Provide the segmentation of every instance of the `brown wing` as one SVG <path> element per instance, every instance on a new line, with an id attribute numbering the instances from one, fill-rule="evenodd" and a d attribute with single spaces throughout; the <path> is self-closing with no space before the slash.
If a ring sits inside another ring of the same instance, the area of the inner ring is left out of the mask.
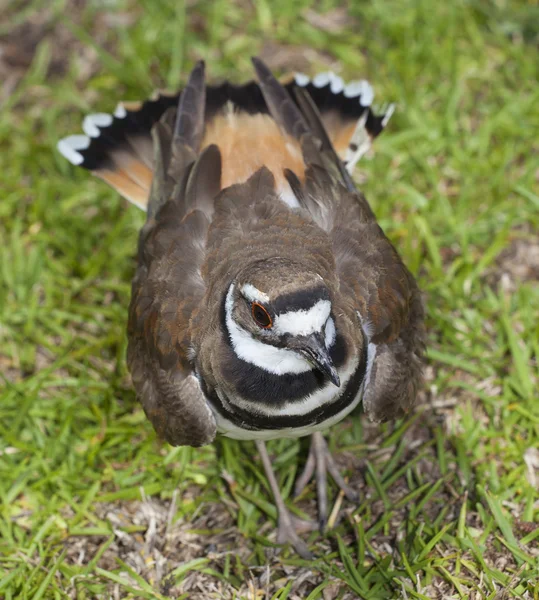
<path id="1" fill-rule="evenodd" d="M 346 298 L 352 298 L 368 345 L 368 357 L 363 398 L 364 410 L 372 420 L 384 420 L 404 413 L 413 405 L 421 378 L 425 333 L 423 319 L 424 312 L 416 282 L 379 226 L 365 198 L 358 192 L 333 147 L 316 106 L 305 90 L 296 90 L 297 109 L 286 91 L 258 59 L 254 63 L 260 80 L 260 86 L 272 116 L 280 126 L 301 141 L 306 168 L 304 185 L 291 171 L 284 173 L 301 206 L 308 211 L 314 221 L 331 236 L 341 291 Z"/>
<path id="2" fill-rule="evenodd" d="M 185 115 L 180 114 L 172 126 L 172 113 L 166 114 L 153 131 L 155 169 L 148 209 L 148 219 L 140 234 L 137 271 L 133 282 L 128 327 L 128 364 L 137 394 L 158 434 L 174 445 L 200 446 L 212 442 L 216 433 L 215 421 L 190 361 L 190 323 L 206 290 L 199 270 L 205 259 L 205 247 L 213 198 L 220 192 L 220 154 L 215 146 L 210 146 L 196 159 L 200 142 L 200 120 L 204 118 L 195 96 L 204 89 L 203 68 L 199 63 L 193 72 L 188 85 L 191 92 L 190 101 L 180 104 L 178 112 L 187 111 Z"/>
<path id="3" fill-rule="evenodd" d="M 419 290 L 413 277 L 402 262 L 398 254 L 377 223 L 365 199 L 361 195 L 344 194 L 341 200 L 339 215 L 331 232 L 337 268 L 343 292 L 355 298 L 361 325 L 368 342 L 368 360 L 363 399 L 363 407 L 370 418 L 378 421 L 399 416 L 410 409 L 415 401 L 422 374 L 422 359 L 425 341 L 424 312 Z"/>
<path id="4" fill-rule="evenodd" d="M 185 219 L 171 217 L 172 210 L 166 204 L 158 215 L 154 227 L 141 233 L 140 250 L 141 260 L 133 283 L 128 325 L 128 349 L 127 360 L 137 394 L 158 434 L 174 445 L 200 446 L 211 442 L 215 435 L 215 423 L 189 360 L 190 331 L 189 322 L 205 291 L 199 272 L 209 220 L 201 211 L 194 211 Z"/>
<path id="5" fill-rule="evenodd" d="M 415 401 L 422 374 L 422 359 L 425 341 L 424 311 L 419 290 L 414 279 L 376 221 L 375 217 L 366 200 L 359 192 L 350 192 L 327 171 L 315 164 L 307 168 L 305 184 L 299 201 L 310 213 L 314 221 L 331 235 L 341 291 L 346 298 L 353 298 L 368 347 L 368 357 L 362 405 L 370 419 L 378 421 L 397 417 L 409 410 Z"/>

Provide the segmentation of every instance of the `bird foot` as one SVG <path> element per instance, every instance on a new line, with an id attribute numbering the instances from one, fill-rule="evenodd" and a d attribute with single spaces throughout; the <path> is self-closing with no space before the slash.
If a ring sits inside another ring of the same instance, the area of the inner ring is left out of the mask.
<path id="1" fill-rule="evenodd" d="M 278 519 L 277 540 L 277 544 L 285 544 L 289 543 L 300 556 L 305 559 L 312 559 L 313 555 L 308 548 L 304 541 L 299 538 L 298 533 L 302 533 L 311 531 L 316 527 L 316 523 L 304 520 L 294 516 L 286 509 L 280 511 Z"/>
<path id="2" fill-rule="evenodd" d="M 335 461 L 332 456 L 325 440 L 321 433 L 317 432 L 312 435 L 312 439 L 308 457 L 303 471 L 296 481 L 294 492 L 295 497 L 300 495 L 306 486 L 314 476 L 316 480 L 319 512 L 319 529 L 323 533 L 327 524 L 328 514 L 327 491 L 327 473 L 329 473 L 336 484 L 342 491 L 347 499 L 356 504 L 359 500 L 359 494 L 346 483 L 340 473 Z"/>

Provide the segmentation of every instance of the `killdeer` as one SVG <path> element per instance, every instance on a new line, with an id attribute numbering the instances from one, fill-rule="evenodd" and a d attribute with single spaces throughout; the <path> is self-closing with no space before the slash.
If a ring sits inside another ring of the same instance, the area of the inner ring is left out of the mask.
<path id="1" fill-rule="evenodd" d="M 364 81 L 346 84 L 335 74 L 319 74 L 312 80 L 301 73 L 285 85 L 278 82 L 262 61 L 253 58 L 258 84 L 206 86 L 203 62 L 196 64 L 182 93 L 170 96 L 160 95 L 141 104 L 120 103 L 112 115 L 100 113 L 87 116 L 83 123 L 84 134 L 61 139 L 57 148 L 71 163 L 87 168 L 148 214 L 139 238 L 138 259 L 129 311 L 127 360 L 136 392 L 157 433 L 173 445 L 201 446 L 212 442 L 217 434 L 256 442 L 278 510 L 278 542 L 290 542 L 302 556 L 310 556 L 281 497 L 264 441 L 275 438 L 312 435 L 311 451 L 295 489 L 298 493 L 316 473 L 321 528 L 327 517 L 326 475 L 328 471 L 350 500 L 356 498 L 339 473 L 321 433 L 347 416 L 361 402 L 369 419 L 380 421 L 401 415 L 412 406 L 421 377 L 424 340 L 423 309 L 418 286 L 379 226 L 365 198 L 355 187 L 350 174 L 372 139 L 386 126 L 392 108 L 377 116 L 371 108 L 372 88 Z"/>

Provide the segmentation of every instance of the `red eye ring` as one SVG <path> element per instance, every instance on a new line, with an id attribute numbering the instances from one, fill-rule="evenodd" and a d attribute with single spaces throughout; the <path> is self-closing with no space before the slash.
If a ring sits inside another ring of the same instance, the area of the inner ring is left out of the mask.
<path id="1" fill-rule="evenodd" d="M 270 329 L 273 324 L 272 319 L 268 311 L 264 306 L 257 302 L 253 302 L 251 305 L 251 310 L 253 319 L 261 328 L 266 329 Z"/>

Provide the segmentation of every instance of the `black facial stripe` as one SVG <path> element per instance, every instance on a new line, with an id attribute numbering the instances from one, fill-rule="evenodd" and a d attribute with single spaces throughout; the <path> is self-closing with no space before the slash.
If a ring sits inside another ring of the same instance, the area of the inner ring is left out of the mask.
<path id="1" fill-rule="evenodd" d="M 303 290 L 280 296 L 272 302 L 272 308 L 276 314 L 280 314 L 292 311 L 305 310 L 309 309 L 321 300 L 331 300 L 327 288 L 321 286 L 321 287 L 312 288 L 307 290 Z"/>
<path id="2" fill-rule="evenodd" d="M 249 401 L 279 407 L 289 402 L 302 399 L 328 383 L 327 379 L 318 371 L 314 369 L 303 373 L 278 375 L 269 372 L 238 357 L 235 353 L 227 334 L 227 344 L 222 373 L 227 382 L 235 389 L 239 396 Z M 346 361 L 347 350 L 343 336 L 337 335 L 335 342 L 330 351 L 330 356 L 336 368 L 342 367 Z"/>
<path id="3" fill-rule="evenodd" d="M 358 365 L 339 399 L 331 404 L 319 407 L 303 415 L 279 415 L 269 416 L 236 407 L 231 411 L 223 405 L 215 391 L 208 392 L 208 398 L 214 409 L 231 422 L 242 429 L 255 431 L 262 430 L 276 430 L 290 428 L 296 428 L 316 425 L 329 419 L 343 410 L 352 403 L 357 394 L 365 376 L 367 355 L 365 347 Z"/>
<path id="4" fill-rule="evenodd" d="M 304 294 L 308 294 L 311 302 L 303 308 L 311 308 L 314 303 L 321 299 L 329 299 L 329 295 L 326 288 L 314 288 L 314 294 L 321 290 L 318 300 L 313 301 L 313 291 L 308 291 L 299 292 L 280 297 L 277 301 L 278 303 L 282 300 L 287 303 L 287 298 L 302 296 Z M 334 363 L 337 368 L 344 362 L 345 347 L 338 349 L 338 339 L 331 350 L 330 354 Z M 225 293 L 221 306 L 220 319 L 222 331 L 226 332 L 226 342 L 231 345 L 230 333 L 226 324 L 226 295 Z M 269 337 L 263 341 L 269 345 L 280 348 L 287 348 L 287 340 L 291 334 L 284 334 L 276 338 Z M 274 309 L 274 304 L 270 306 L 266 305 L 265 306 L 273 321 L 276 315 Z M 251 311 L 252 302 L 241 296 Z M 301 310 L 300 306 L 292 308 L 288 307 L 284 312 L 292 310 Z M 330 316 L 337 327 L 335 316 L 331 312 Z M 337 352 L 335 359 L 332 352 Z M 342 359 L 341 363 L 337 362 Z"/>
<path id="5" fill-rule="evenodd" d="M 259 367 L 242 359 L 236 355 L 226 321 L 226 297 L 221 306 L 221 325 L 226 343 L 226 353 L 224 363 L 223 374 L 228 382 L 232 384 L 240 396 L 250 401 L 268 404 L 275 406 L 282 406 L 287 402 L 301 399 L 327 383 L 326 379 L 316 370 L 308 371 L 304 373 L 279 375 L 270 373 Z M 336 338 L 329 352 L 334 366 L 338 369 L 344 365 L 347 357 L 347 349 L 345 340 L 337 331 Z"/>

